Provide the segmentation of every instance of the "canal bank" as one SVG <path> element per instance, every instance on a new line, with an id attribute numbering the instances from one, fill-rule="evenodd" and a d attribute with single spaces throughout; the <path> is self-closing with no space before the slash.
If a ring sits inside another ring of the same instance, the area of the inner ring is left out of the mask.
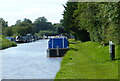
<path id="1" fill-rule="evenodd" d="M 2 78 L 5 79 L 54 79 L 56 74 L 60 68 L 60 63 L 62 59 L 63 58 L 51 58 L 47 57 L 47 52 L 46 52 L 48 45 L 48 40 L 37 40 L 39 41 L 28 43 L 22 44 L 18 44 L 18 46 L 13 48 L 9 48 L 4 50 L 1 50 L 2 54 L 2 72 L 3 70 L 2 74 Z"/>
<path id="2" fill-rule="evenodd" d="M 96 42 L 90 42 L 92 41 L 86 42 L 76 42 L 73 40 L 71 40 L 70 43 L 70 49 L 67 53 L 63 58 L 62 60 L 60 69 L 57 74 L 55 79 L 56 79 L 55 81 L 59 80 L 57 79 L 118 79 L 118 58 L 119 60 L 118 55 L 118 46 L 116 46 L 116 60 L 112 61 L 110 60 L 109 47 L 107 46 L 103 46 Z"/>
<path id="3" fill-rule="evenodd" d="M 14 42 L 10 41 L 9 40 L 4 38 L 5 37 L 0 36 L 0 50 L 5 49 L 10 47 L 14 47 L 18 45 Z"/>

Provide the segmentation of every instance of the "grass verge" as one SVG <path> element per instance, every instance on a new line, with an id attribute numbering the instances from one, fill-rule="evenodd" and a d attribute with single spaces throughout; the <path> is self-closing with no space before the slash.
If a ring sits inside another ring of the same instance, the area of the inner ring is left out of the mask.
<path id="1" fill-rule="evenodd" d="M 6 39 L 2 36 L 0 36 L 0 50 L 5 49 L 11 47 L 17 46 L 18 45 L 14 42 L 10 41 L 7 39 Z"/>
<path id="2" fill-rule="evenodd" d="M 72 41 L 74 42 L 76 41 L 70 40 L 70 49 L 67 53 L 63 58 L 62 63 L 61 61 L 61 66 L 59 71 L 56 75 L 55 79 L 56 79 L 55 81 L 57 81 L 58 78 L 59 79 L 118 79 L 118 61 L 120 58 L 118 56 L 118 46 L 116 46 L 116 60 L 112 61 L 110 60 L 109 47 L 110 46 L 103 46 L 96 42 L 90 42 L 92 41 L 87 42 L 83 42 L 79 43 L 81 42 L 72 43 Z"/>

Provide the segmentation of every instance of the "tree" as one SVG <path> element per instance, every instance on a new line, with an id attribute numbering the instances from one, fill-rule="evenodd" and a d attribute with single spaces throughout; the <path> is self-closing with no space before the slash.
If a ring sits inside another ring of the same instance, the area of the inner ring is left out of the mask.
<path id="1" fill-rule="evenodd" d="M 69 32 L 70 33 L 74 34 L 77 40 L 76 30 L 78 30 L 78 26 L 77 28 L 74 18 L 75 19 L 73 16 L 74 12 L 77 8 L 77 3 L 68 2 L 67 1 L 66 6 L 63 5 L 65 9 L 63 14 L 63 18 L 62 23 L 65 28 L 65 30 Z"/>
<path id="2" fill-rule="evenodd" d="M 120 43 L 120 37 L 119 39 L 120 34 L 120 30 L 119 15 L 120 10 L 119 7 L 120 3 L 114 2 L 101 2 L 97 3 L 95 2 L 91 3 L 87 2 L 89 3 L 85 2 L 87 3 L 78 3 L 78 8 L 79 9 L 75 10 L 74 15 L 76 17 L 75 20 L 76 21 L 79 28 L 80 29 L 84 29 L 90 33 L 90 37 L 92 41 L 100 42 L 104 43 L 108 43 L 111 40 L 115 42 L 116 43 Z"/>
<path id="3" fill-rule="evenodd" d="M 32 24 L 32 21 L 29 19 L 25 18 L 23 22 L 27 23 Z"/>
<path id="4" fill-rule="evenodd" d="M 62 34 L 67 33 L 69 32 L 65 31 L 65 29 L 62 24 L 62 22 L 60 23 L 55 23 L 53 26 L 53 30 L 58 32 L 58 34 Z"/>
<path id="5" fill-rule="evenodd" d="M 64 6 L 65 10 L 64 9 L 63 20 L 60 22 L 62 22 L 64 27 L 65 27 L 66 31 L 67 31 L 72 34 L 74 35 L 76 40 L 86 41 L 89 40 L 89 34 L 85 29 L 81 29 L 78 24 L 78 20 L 77 22 L 76 18 L 78 14 L 74 14 L 75 12 L 78 8 L 78 3 L 76 2 L 72 3 L 74 2 L 67 2 L 66 6 Z M 84 37 L 81 36 L 84 34 Z"/>
<path id="6" fill-rule="evenodd" d="M 0 18 L 0 23 L 2 24 L 2 28 L 7 27 L 8 27 L 8 22 L 6 21 L 2 18 Z"/>
<path id="7" fill-rule="evenodd" d="M 76 21 L 78 22 L 79 29 L 85 30 L 89 32 L 91 40 L 94 41 L 100 41 L 101 39 L 100 40 L 99 30 L 98 32 L 99 28 L 99 23 L 101 23 L 97 20 L 96 19 L 96 15 L 99 11 L 97 9 L 97 5 L 95 3 L 91 3 L 87 2 L 85 3 L 81 2 L 83 3 L 78 3 L 78 8 L 75 12 L 74 15 L 78 16 L 76 17 Z"/>
<path id="8" fill-rule="evenodd" d="M 12 36 L 13 35 L 13 31 L 12 27 L 7 27 L 3 28 L 3 32 L 2 30 L 3 35 L 8 36 Z"/>
<path id="9" fill-rule="evenodd" d="M 35 21 L 34 23 L 45 22 L 47 22 L 47 20 L 44 16 L 42 17 L 38 17 Z"/>
<path id="10" fill-rule="evenodd" d="M 21 20 L 17 20 L 15 25 L 18 25 L 23 22 Z"/>
<path id="11" fill-rule="evenodd" d="M 40 37 L 41 36 L 46 35 L 47 36 L 51 36 L 58 35 L 58 33 L 54 31 L 48 30 L 42 30 L 40 31 L 39 32 Z"/>
<path id="12" fill-rule="evenodd" d="M 18 33 L 18 34 L 23 35 L 30 34 L 28 33 L 35 34 L 35 32 L 34 27 L 30 24 L 26 22 L 22 22 L 22 23 L 17 26 L 16 25 L 16 29 Z"/>
<path id="13" fill-rule="evenodd" d="M 34 23 L 35 30 L 37 34 L 40 30 L 52 30 L 53 28 L 52 23 L 51 22 L 47 22 L 47 19 L 44 17 L 39 17 L 34 21 L 33 25 Z"/>

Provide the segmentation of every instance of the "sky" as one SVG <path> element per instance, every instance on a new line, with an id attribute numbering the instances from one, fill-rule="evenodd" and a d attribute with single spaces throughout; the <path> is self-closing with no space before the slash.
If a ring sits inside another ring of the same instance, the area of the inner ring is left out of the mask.
<path id="1" fill-rule="evenodd" d="M 60 19 L 62 19 L 63 18 L 62 13 L 63 15 L 64 7 L 61 5 L 63 4 L 65 5 L 68 0 L 0 0 L 0 18 L 2 18 L 6 21 L 8 21 L 8 25 L 10 26 L 15 24 L 17 20 L 21 19 L 22 21 L 25 18 L 32 20 L 33 23 L 35 20 L 36 19 L 39 17 L 45 16 L 49 22 L 55 23 L 59 23 Z"/>

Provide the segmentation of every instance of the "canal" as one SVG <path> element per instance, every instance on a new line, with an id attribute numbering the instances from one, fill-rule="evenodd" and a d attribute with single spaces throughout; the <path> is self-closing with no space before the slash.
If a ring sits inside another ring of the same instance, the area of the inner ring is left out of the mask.
<path id="1" fill-rule="evenodd" d="M 47 51 L 46 53 L 47 48 L 47 44 L 48 40 L 38 40 L 40 41 L 32 42 L 33 43 L 18 44 L 18 46 L 16 47 L 9 48 L 1 51 L 2 53 L 2 78 L 5 79 L 54 79 L 56 74 L 60 68 L 60 63 L 62 59 L 63 58 L 53 58 L 47 57 Z"/>

